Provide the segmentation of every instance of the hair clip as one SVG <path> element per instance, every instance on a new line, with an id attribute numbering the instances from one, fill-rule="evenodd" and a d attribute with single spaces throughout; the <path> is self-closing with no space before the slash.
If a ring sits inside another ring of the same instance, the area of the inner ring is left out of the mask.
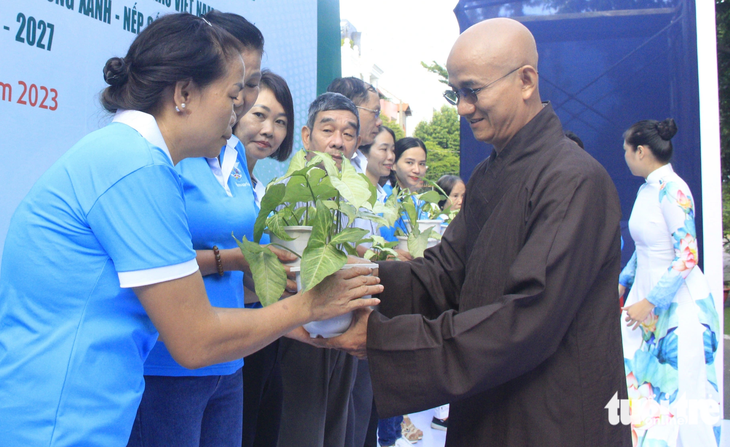
<path id="1" fill-rule="evenodd" d="M 212 27 L 212 25 L 208 20 L 203 17 L 200 18 L 207 24 Z"/>

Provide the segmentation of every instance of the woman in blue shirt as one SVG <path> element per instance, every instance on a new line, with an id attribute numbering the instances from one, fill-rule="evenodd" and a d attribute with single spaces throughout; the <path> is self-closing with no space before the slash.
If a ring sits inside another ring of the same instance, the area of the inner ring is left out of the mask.
<path id="1" fill-rule="evenodd" d="M 248 173 L 253 185 L 257 209 L 265 192 L 265 185 L 255 178 L 253 171 L 258 161 L 269 158 L 282 162 L 287 160 L 292 151 L 294 135 L 294 109 L 292 96 L 286 81 L 281 77 L 267 70 L 262 70 L 260 92 L 254 105 L 239 121 L 234 128 L 234 135 L 240 139 L 245 155 L 248 168 Z M 282 405 L 282 382 L 278 358 L 279 341 L 276 340 L 264 348 L 244 358 L 243 377 L 244 389 L 242 446 L 274 447 L 277 445 Z M 244 288 L 246 308 L 261 308 L 258 298 L 252 290 Z M 264 235 L 260 243 L 268 243 L 268 235 Z"/>
<path id="2" fill-rule="evenodd" d="M 388 197 L 393 193 L 393 188 L 397 185 L 398 188 L 415 192 L 422 188 L 427 169 L 427 150 L 423 141 L 414 137 L 406 137 L 398 140 L 395 145 L 395 162 L 392 168 L 389 180 L 390 187 L 383 187 Z M 394 227 L 381 227 L 380 231 L 382 237 L 389 241 L 396 241 L 395 230 L 399 227 L 403 233 L 407 233 L 408 230 L 402 218 L 395 222 Z M 421 210 L 421 207 L 414 198 L 414 202 L 417 208 L 419 214 L 419 218 L 426 218 L 427 214 Z"/>
<path id="3" fill-rule="evenodd" d="M 184 368 L 173 359 L 163 341 L 157 341 L 145 363 L 145 391 L 139 407 L 128 446 L 240 446 L 242 431 L 243 393 L 242 367 L 243 360 L 239 359 L 194 370 Z M 253 226 L 258 213 L 244 147 L 234 134 L 216 157 L 188 158 L 177 164 L 176 169 L 181 176 L 190 231 L 207 294 L 213 306 L 224 308 L 244 308 L 243 271 L 249 267 L 231 234 L 253 240 Z M 243 101 L 234 109 L 238 118 L 243 117 L 253 105 L 259 93 L 260 68 L 264 39 L 259 29 L 239 15 L 214 11 L 204 15 L 205 19 L 229 32 L 241 42 L 244 48 L 241 54 L 246 70 L 244 81 Z M 295 257 L 282 250 L 277 250 L 285 261 Z M 220 271 L 216 259 L 221 259 Z"/>
<path id="4" fill-rule="evenodd" d="M 185 157 L 216 157 L 232 133 L 233 111 L 243 89 L 244 71 L 240 43 L 223 29 L 190 14 L 172 14 L 156 20 L 138 35 L 124 58 L 110 58 L 103 71 L 109 86 L 102 95 L 103 107 L 116 114 L 113 123 L 84 137 L 44 174 L 20 204 L 11 221 L 3 253 L 0 289 L 0 437 L 4 446 L 125 446 L 144 387 L 143 364 L 159 333 L 175 360 L 189 369 L 238 359 L 310 320 L 328 318 L 378 301 L 367 299 L 351 302 L 355 297 L 382 291 L 371 277 L 350 279 L 354 274 L 338 273 L 312 294 L 299 294 L 261 310 L 213 308 L 208 300 L 191 242 L 182 183 L 173 166 Z M 356 273 L 370 273 L 362 267 Z"/>

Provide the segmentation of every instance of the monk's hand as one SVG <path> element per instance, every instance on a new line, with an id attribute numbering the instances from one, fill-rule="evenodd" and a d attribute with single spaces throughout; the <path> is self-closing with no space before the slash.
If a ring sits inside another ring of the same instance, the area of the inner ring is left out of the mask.
<path id="1" fill-rule="evenodd" d="M 655 306 L 646 299 L 642 299 L 642 300 L 630 306 L 621 308 L 622 311 L 626 311 L 626 315 L 625 319 L 628 327 L 632 327 L 633 330 L 637 329 L 640 324 L 646 320 L 651 313 Z"/>
<path id="2" fill-rule="evenodd" d="M 339 336 L 328 339 L 324 339 L 327 347 L 335 348 L 348 353 L 360 359 L 367 359 L 367 326 L 369 317 L 372 312 L 371 308 L 363 308 L 357 310 L 354 314 L 353 322 L 346 332 Z"/>
<path id="3" fill-rule="evenodd" d="M 381 301 L 376 298 L 364 298 L 364 296 L 382 293 L 383 288 L 378 277 L 373 275 L 373 271 L 367 267 L 352 267 L 354 268 L 339 271 L 329 276 L 312 289 L 303 294 L 309 299 L 310 316 L 308 321 L 317 321 L 331 318 L 365 307 L 378 305 Z"/>
<path id="4" fill-rule="evenodd" d="M 327 343 L 327 339 L 321 337 L 312 338 L 309 332 L 304 329 L 304 327 L 299 327 L 294 329 L 288 333 L 284 335 L 285 337 L 305 343 L 315 347 L 324 348 L 329 347 Z"/>

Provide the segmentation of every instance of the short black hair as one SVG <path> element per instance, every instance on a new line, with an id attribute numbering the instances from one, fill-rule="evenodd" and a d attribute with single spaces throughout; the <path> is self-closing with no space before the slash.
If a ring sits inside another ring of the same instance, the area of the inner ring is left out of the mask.
<path id="1" fill-rule="evenodd" d="M 327 92 L 332 92 L 339 93 L 345 96 L 355 103 L 356 106 L 360 106 L 368 100 L 369 94 L 371 92 L 378 94 L 377 90 L 370 84 L 360 79 L 353 77 L 346 77 L 333 80 L 327 88 Z"/>
<path id="2" fill-rule="evenodd" d="M 324 111 L 343 110 L 353 113 L 357 122 L 356 134 L 359 135 L 359 130 L 360 124 L 358 111 L 354 103 L 348 98 L 342 94 L 331 92 L 325 92 L 317 97 L 310 105 L 308 115 L 307 126 L 311 131 L 314 127 L 317 114 Z"/>
<path id="3" fill-rule="evenodd" d="M 262 76 L 260 85 L 262 89 L 268 89 L 273 93 L 276 100 L 280 103 L 284 110 L 287 119 L 286 136 L 277 150 L 270 155 L 269 157 L 278 161 L 284 161 L 288 158 L 292 151 L 294 138 L 294 107 L 291 93 L 287 83 L 282 77 L 266 69 L 262 70 Z"/>

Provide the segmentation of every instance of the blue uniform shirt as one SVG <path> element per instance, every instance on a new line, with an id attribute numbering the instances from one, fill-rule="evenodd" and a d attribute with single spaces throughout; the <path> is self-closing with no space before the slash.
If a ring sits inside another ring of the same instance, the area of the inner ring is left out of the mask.
<path id="1" fill-rule="evenodd" d="M 181 183 L 154 117 L 140 112 L 125 111 L 118 113 L 113 124 L 85 136 L 40 178 L 13 214 L 5 244 L 0 282 L 0 441 L 3 446 L 101 446 L 126 445 L 143 389 L 143 363 L 158 334 L 131 288 L 189 276 L 198 269 L 190 239 Z"/>
<path id="2" fill-rule="evenodd" d="M 243 234 L 252 241 L 254 223 L 258 212 L 255 206 L 253 191 L 247 167 L 244 148 L 234 135 L 223 149 L 220 165 L 218 159 L 194 158 L 184 159 L 175 166 L 182 178 L 188 219 L 194 250 L 211 250 L 215 244 L 220 249 L 238 248 L 232 234 L 240 240 Z M 182 367 L 174 360 L 162 341 L 158 341 L 145 363 L 145 375 L 179 376 L 229 375 L 235 372 L 244 364 L 242 359 L 193 370 Z M 203 277 L 207 294 L 212 305 L 216 307 L 243 308 L 243 271 L 227 271 L 221 277 L 217 273 Z"/>

